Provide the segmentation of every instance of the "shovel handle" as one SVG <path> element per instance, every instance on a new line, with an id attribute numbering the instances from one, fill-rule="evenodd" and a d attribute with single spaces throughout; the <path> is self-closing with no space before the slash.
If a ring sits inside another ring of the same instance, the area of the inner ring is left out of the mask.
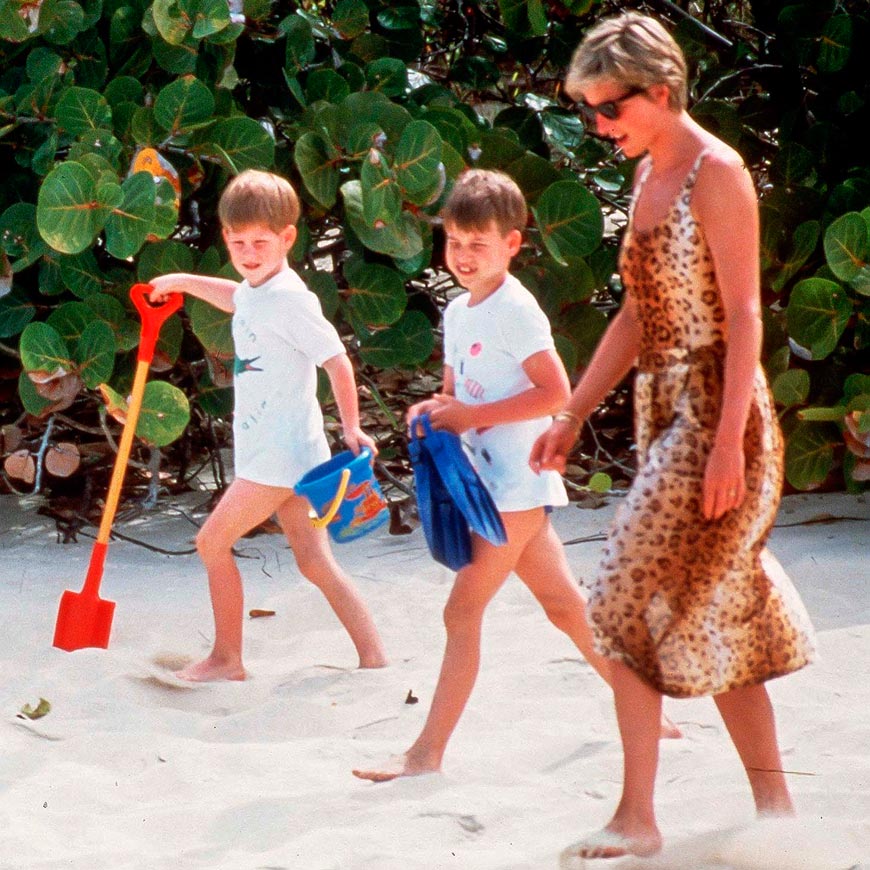
<path id="1" fill-rule="evenodd" d="M 145 283 L 137 283 L 130 289 L 130 297 L 138 311 L 140 315 L 142 323 L 137 361 L 151 363 L 160 329 L 165 320 L 179 309 L 183 302 L 183 296 L 179 293 L 169 294 L 163 303 L 155 305 L 150 302 L 149 297 L 150 292 L 154 289 L 152 285 Z"/>

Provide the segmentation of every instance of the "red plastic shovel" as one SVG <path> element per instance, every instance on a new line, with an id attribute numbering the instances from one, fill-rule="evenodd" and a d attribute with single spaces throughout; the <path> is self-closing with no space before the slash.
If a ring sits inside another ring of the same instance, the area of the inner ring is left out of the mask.
<path id="1" fill-rule="evenodd" d="M 141 317 L 142 323 L 136 368 L 128 410 L 111 478 L 104 510 L 96 541 L 93 547 L 85 583 L 80 593 L 65 591 L 61 597 L 53 642 L 54 646 L 67 651 L 90 647 L 107 648 L 115 606 L 115 602 L 99 598 L 99 590 L 111 529 L 117 507 L 142 401 L 149 368 L 161 326 L 168 317 L 180 308 L 183 301 L 182 294 L 172 294 L 161 305 L 155 306 L 148 301 L 148 295 L 153 288 L 147 284 L 136 284 L 131 288 L 130 296 Z"/>

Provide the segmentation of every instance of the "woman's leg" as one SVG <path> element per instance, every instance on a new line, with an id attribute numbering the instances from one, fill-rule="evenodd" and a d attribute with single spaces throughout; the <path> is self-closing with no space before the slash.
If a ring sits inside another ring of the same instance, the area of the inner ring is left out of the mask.
<path id="1" fill-rule="evenodd" d="M 547 520 L 535 537 L 531 539 L 516 565 L 516 572 L 540 603 L 551 622 L 568 635 L 589 663 L 610 686 L 612 680 L 612 662 L 595 652 L 592 633 L 587 621 L 585 603 L 578 586 L 572 575 L 562 544 L 551 523 Z M 682 736 L 680 729 L 663 713 L 661 717 L 660 738 L 678 738 Z"/>
<path id="2" fill-rule="evenodd" d="M 648 856 L 660 851 L 662 840 L 656 822 L 653 803 L 655 780 L 658 762 L 662 698 L 659 693 L 622 662 L 613 661 L 612 680 L 617 718 L 624 755 L 624 773 L 622 795 L 613 817 L 603 830 L 588 836 L 563 852 L 564 857 L 603 858 L 629 855 Z"/>
<path id="3" fill-rule="evenodd" d="M 765 684 L 758 684 L 753 686 L 737 689 L 716 696 L 715 701 L 748 776 L 758 815 L 787 816 L 795 814 L 783 769 L 777 740 L 774 713 Z"/>
<path id="4" fill-rule="evenodd" d="M 363 668 L 378 668 L 387 665 L 387 657 L 373 619 L 364 601 L 352 582 L 335 560 L 326 530 L 313 525 L 309 516 L 309 504 L 303 497 L 292 495 L 278 508 L 277 517 L 291 547 L 301 573 L 321 591 L 354 643 L 359 659 L 359 666 Z"/>

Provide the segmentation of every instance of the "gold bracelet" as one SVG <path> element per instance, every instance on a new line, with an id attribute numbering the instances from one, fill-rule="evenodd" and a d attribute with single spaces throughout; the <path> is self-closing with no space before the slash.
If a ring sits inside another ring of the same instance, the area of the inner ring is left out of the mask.
<path id="1" fill-rule="evenodd" d="M 557 413 L 554 417 L 554 422 L 572 422 L 578 430 L 582 427 L 582 421 L 579 416 L 567 410 L 564 410 Z"/>

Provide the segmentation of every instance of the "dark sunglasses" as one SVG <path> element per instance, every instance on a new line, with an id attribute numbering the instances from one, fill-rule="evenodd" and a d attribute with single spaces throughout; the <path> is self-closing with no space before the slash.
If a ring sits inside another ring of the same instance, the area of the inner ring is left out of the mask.
<path id="1" fill-rule="evenodd" d="M 626 101 L 648 90 L 642 87 L 633 87 L 621 96 L 615 99 L 592 105 L 581 99 L 575 104 L 585 124 L 595 126 L 597 114 L 609 120 L 617 120 L 621 114 L 621 104 Z"/>

